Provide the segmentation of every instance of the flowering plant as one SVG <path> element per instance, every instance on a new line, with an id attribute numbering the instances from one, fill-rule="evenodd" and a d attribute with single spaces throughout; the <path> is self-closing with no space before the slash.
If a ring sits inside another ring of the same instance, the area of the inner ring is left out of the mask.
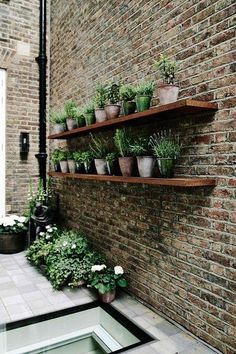
<path id="1" fill-rule="evenodd" d="M 20 233 L 24 231 L 27 231 L 28 227 L 27 223 L 29 219 L 23 216 L 11 215 L 9 216 L 7 216 L 0 219 L 0 233 Z"/>
<path id="2" fill-rule="evenodd" d="M 102 265 L 94 265 L 92 266 L 90 275 L 88 281 L 88 286 L 93 287 L 99 291 L 99 293 L 104 294 L 114 290 L 116 286 L 125 287 L 127 286 L 127 282 L 125 278 L 124 277 L 124 271 L 122 267 L 120 266 L 116 266 L 113 268 L 108 267 L 104 264 L 100 264 Z"/>

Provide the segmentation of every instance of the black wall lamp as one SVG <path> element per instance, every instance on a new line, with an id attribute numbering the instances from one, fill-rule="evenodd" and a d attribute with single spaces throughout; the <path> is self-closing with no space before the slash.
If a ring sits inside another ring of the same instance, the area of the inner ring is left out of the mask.
<path id="1" fill-rule="evenodd" d="M 27 157 L 27 155 L 29 152 L 29 133 L 25 132 L 21 132 L 20 135 L 20 153 L 23 157 Z"/>

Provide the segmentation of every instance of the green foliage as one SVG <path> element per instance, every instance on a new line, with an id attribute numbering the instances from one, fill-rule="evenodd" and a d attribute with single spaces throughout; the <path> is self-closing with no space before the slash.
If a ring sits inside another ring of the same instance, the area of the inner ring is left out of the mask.
<path id="1" fill-rule="evenodd" d="M 82 109 L 78 107 L 75 110 L 75 118 L 77 122 L 79 127 L 83 126 L 84 124 L 85 126 L 85 119 L 83 109 Z"/>
<path id="2" fill-rule="evenodd" d="M 124 276 L 123 268 L 119 266 L 117 266 L 113 268 L 108 267 L 104 264 L 100 264 L 102 265 L 94 265 L 91 269 L 88 280 L 88 284 L 96 289 L 102 294 L 104 294 L 113 290 L 117 287 L 115 286 L 125 287 L 127 286 L 127 282 Z"/>
<path id="3" fill-rule="evenodd" d="M 106 97 L 110 104 L 117 104 L 119 102 L 120 98 L 119 92 L 120 88 L 120 84 L 118 83 L 111 83 L 111 84 L 106 86 L 105 91 L 106 89 Z"/>
<path id="4" fill-rule="evenodd" d="M 49 112 L 49 121 L 54 124 L 62 124 L 65 128 L 66 124 L 66 114 L 64 110 L 58 110 L 50 109 Z"/>
<path id="5" fill-rule="evenodd" d="M 24 232 L 28 230 L 28 223 L 29 219 L 27 217 L 15 215 L 9 215 L 11 216 L 6 216 L 0 219 L 0 234 L 3 233 L 20 233 Z"/>
<path id="6" fill-rule="evenodd" d="M 141 156 L 145 155 L 148 151 L 148 139 L 145 137 L 140 137 L 135 140 L 134 141 L 130 147 L 132 152 L 135 156 Z"/>
<path id="7" fill-rule="evenodd" d="M 70 151 L 68 151 L 67 154 L 67 160 L 74 160 L 74 152 Z"/>
<path id="8" fill-rule="evenodd" d="M 72 119 L 76 119 L 77 115 L 77 107 L 76 103 L 72 100 L 69 100 L 65 102 L 64 108 L 67 119 L 68 118 Z"/>
<path id="9" fill-rule="evenodd" d="M 84 105 L 83 109 L 83 113 L 86 114 L 92 114 L 93 112 L 93 115 L 95 110 L 94 103 L 91 101 L 89 102 L 88 103 Z"/>
<path id="10" fill-rule="evenodd" d="M 136 95 L 136 89 L 131 85 L 127 84 L 120 86 L 120 99 L 124 101 L 130 101 L 134 100 L 134 99 Z"/>
<path id="11" fill-rule="evenodd" d="M 125 128 L 121 129 L 116 129 L 114 138 L 114 142 L 116 147 L 119 152 L 120 156 L 124 157 L 128 156 L 132 153 L 131 148 L 132 141 Z"/>
<path id="12" fill-rule="evenodd" d="M 155 85 L 154 81 L 150 81 L 146 82 L 142 81 L 137 87 L 136 90 L 136 94 L 138 95 L 142 95 L 153 96 L 153 92 L 154 92 Z"/>
<path id="13" fill-rule="evenodd" d="M 114 161 L 115 161 L 117 157 L 117 153 L 115 152 L 111 152 L 107 154 L 106 157 L 106 161 L 110 163 L 114 163 Z"/>
<path id="14" fill-rule="evenodd" d="M 51 160 L 54 165 L 56 165 L 60 162 L 59 157 L 60 150 L 59 149 L 55 149 L 52 153 L 51 156 Z"/>
<path id="15" fill-rule="evenodd" d="M 97 84 L 96 88 L 96 92 L 94 98 L 94 102 L 96 106 L 97 107 L 103 109 L 105 105 L 107 97 L 106 90 L 106 86 L 102 84 Z"/>
<path id="16" fill-rule="evenodd" d="M 81 157 L 81 161 L 84 165 L 85 171 L 88 173 L 91 167 L 93 159 L 93 157 L 90 151 L 84 151 L 83 153 L 82 151 Z"/>
<path id="17" fill-rule="evenodd" d="M 68 156 L 68 152 L 66 151 L 64 151 L 60 150 L 58 154 L 58 158 L 59 162 L 62 161 L 66 161 Z"/>
<path id="18" fill-rule="evenodd" d="M 164 83 L 169 84 L 174 84 L 175 79 L 175 75 L 178 69 L 178 63 L 175 61 L 170 60 L 169 58 L 163 55 L 161 55 L 158 61 L 154 61 L 154 67 L 159 71 L 160 75 L 163 80 Z"/>
<path id="19" fill-rule="evenodd" d="M 181 151 L 181 147 L 179 143 L 172 138 L 171 135 L 170 131 L 163 131 L 161 132 L 156 134 L 156 133 L 151 136 L 150 139 L 149 143 L 153 151 L 154 155 L 158 158 L 170 158 L 175 159 L 179 156 Z"/>
<path id="20" fill-rule="evenodd" d="M 36 205 L 39 204 L 47 206 L 51 206 L 52 205 L 53 197 L 51 185 L 51 181 L 50 177 L 47 181 L 46 186 L 46 190 L 44 190 L 43 182 L 42 178 L 38 180 L 38 188 L 36 194 L 33 190 L 33 186 L 31 178 L 29 184 L 28 201 L 28 207 L 27 216 L 30 217 L 34 212 Z"/>
<path id="21" fill-rule="evenodd" d="M 99 159 L 105 159 L 107 154 L 109 150 L 108 140 L 102 137 L 97 135 L 96 137 L 94 136 L 90 133 L 91 142 L 90 147 L 91 152 L 94 158 Z"/>
<path id="22" fill-rule="evenodd" d="M 82 156 L 83 152 L 81 151 L 77 151 L 73 153 L 74 160 L 79 163 L 80 163 L 84 162 L 82 160 Z"/>

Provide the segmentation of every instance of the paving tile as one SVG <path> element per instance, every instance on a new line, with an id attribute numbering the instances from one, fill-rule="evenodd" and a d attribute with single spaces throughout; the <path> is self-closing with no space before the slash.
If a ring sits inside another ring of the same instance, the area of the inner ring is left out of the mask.
<path id="1" fill-rule="evenodd" d="M 191 347 L 187 347 L 189 348 L 179 351 L 179 353 L 177 354 L 215 354 L 217 353 L 206 346 L 200 343 L 199 343 Z"/>
<path id="2" fill-rule="evenodd" d="M 20 295 L 13 295 L 15 296 L 2 297 L 2 302 L 3 302 L 5 306 L 17 304 L 23 303 L 25 302 L 23 297 Z"/>

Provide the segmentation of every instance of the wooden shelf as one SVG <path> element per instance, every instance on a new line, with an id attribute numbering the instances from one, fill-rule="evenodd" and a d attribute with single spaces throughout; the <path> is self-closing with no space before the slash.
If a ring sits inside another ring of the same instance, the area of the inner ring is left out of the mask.
<path id="1" fill-rule="evenodd" d="M 176 115 L 184 115 L 196 113 L 209 111 L 213 111 L 217 110 L 217 104 L 209 102 L 193 100 L 189 99 L 184 99 L 172 103 L 152 108 L 143 112 L 136 113 L 129 115 L 106 121 L 101 123 L 97 123 L 68 131 L 62 133 L 50 135 L 48 138 L 51 139 L 66 139 L 73 138 L 77 136 L 87 134 L 93 131 L 100 130 L 114 126 L 129 124 L 139 121 L 147 121 L 154 118 L 161 118 L 164 114 L 166 119 L 173 119 L 173 113 Z"/>
<path id="2" fill-rule="evenodd" d="M 122 183 L 146 184 L 151 185 L 183 187 L 193 187 L 216 186 L 216 179 L 212 178 L 203 178 L 199 177 L 193 178 L 181 178 L 183 177 L 175 178 L 152 178 L 130 177 L 104 175 L 78 174 L 67 173 L 53 172 L 49 172 L 49 176 L 58 178 L 71 179 L 91 180 L 102 181 L 106 181 Z"/>

